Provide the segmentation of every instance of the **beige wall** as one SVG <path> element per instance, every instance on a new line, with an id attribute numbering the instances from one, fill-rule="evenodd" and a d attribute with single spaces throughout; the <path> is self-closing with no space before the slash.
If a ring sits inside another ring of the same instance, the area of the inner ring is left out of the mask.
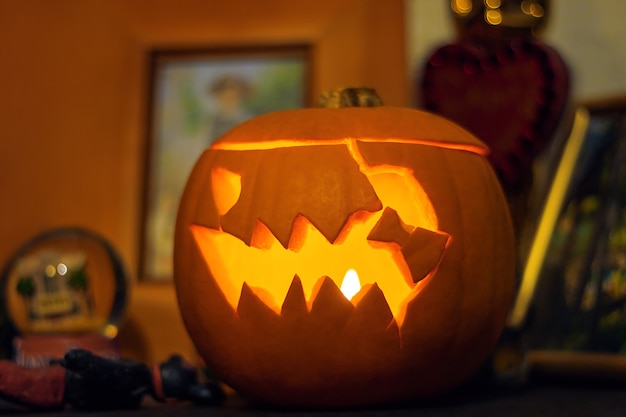
<path id="1" fill-rule="evenodd" d="M 626 94 L 626 36 L 624 36 L 624 18 L 626 14 L 626 2 L 619 0 L 551 0 L 550 20 L 542 36 L 544 40 L 559 51 L 569 65 L 573 78 L 573 98 L 580 100 L 585 100 Z M 414 80 L 429 54 L 439 45 L 453 41 L 454 35 L 448 0 L 406 0 L 407 42 L 407 51 L 410 79 Z"/>
<path id="2" fill-rule="evenodd" d="M 146 120 L 147 54 L 152 48 L 281 43 L 310 43 L 313 47 L 313 97 L 327 89 L 343 85 L 369 85 L 377 88 L 388 104 L 406 105 L 408 101 L 402 0 L 354 0 L 262 0 L 213 1 L 203 0 L 21 0 L 0 3 L 0 41 L 2 56 L 0 68 L 0 199 L 0 264 L 4 265 L 11 254 L 25 241 L 42 230 L 66 225 L 83 226 L 103 235 L 117 248 L 133 275 L 137 268 Z M 135 288 L 130 317 L 122 333 L 131 352 L 149 360 L 160 359 L 174 348 L 191 349 L 177 315 L 173 289 L 170 285 L 152 286 L 142 284 Z"/>

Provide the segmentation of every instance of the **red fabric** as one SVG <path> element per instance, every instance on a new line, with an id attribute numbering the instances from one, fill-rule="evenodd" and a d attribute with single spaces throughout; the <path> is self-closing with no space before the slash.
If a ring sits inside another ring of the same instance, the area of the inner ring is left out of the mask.
<path id="1" fill-rule="evenodd" d="M 0 361 L 0 394 L 11 400 L 24 404 L 40 408 L 59 408 L 63 403 L 65 384 L 65 369 L 57 365 L 44 368 L 26 368 L 9 361 Z"/>
<path id="2" fill-rule="evenodd" d="M 162 380 L 160 370 L 160 364 L 154 364 L 152 370 L 152 375 L 154 394 L 155 398 L 160 401 L 166 401 L 166 397 L 163 388 Z"/>
<path id="3" fill-rule="evenodd" d="M 556 50 L 538 40 L 518 39 L 499 44 L 478 44 L 459 42 L 439 47 L 429 58 L 424 67 L 420 87 L 421 101 L 425 108 L 450 119 L 466 128 L 489 146 L 491 151 L 489 158 L 507 188 L 520 185 L 531 168 L 533 160 L 552 138 L 560 123 L 569 102 L 570 84 L 568 67 Z"/>

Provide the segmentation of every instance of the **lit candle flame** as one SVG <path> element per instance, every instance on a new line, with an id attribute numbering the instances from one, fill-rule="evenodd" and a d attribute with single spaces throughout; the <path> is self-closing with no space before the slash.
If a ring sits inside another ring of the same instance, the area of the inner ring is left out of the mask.
<path id="1" fill-rule="evenodd" d="M 341 286 L 341 291 L 348 300 L 350 300 L 360 291 L 361 287 L 360 281 L 357 272 L 353 269 L 349 269 L 346 273 L 343 279 Z"/>

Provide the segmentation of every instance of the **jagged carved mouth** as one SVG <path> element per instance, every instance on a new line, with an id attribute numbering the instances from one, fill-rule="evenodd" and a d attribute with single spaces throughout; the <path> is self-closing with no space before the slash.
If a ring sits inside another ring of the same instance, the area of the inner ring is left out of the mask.
<path id="1" fill-rule="evenodd" d="M 348 293 L 344 284 L 344 296 L 356 305 L 374 289 L 380 289 L 398 325 L 402 323 L 404 306 L 435 273 L 451 239 L 450 235 L 439 230 L 436 214 L 426 194 L 411 172 L 404 168 L 389 166 L 368 167 L 352 142 L 346 142 L 347 147 L 358 168 L 356 175 L 365 176 L 375 195 L 377 204 L 369 210 L 358 210 L 349 215 L 339 232 L 332 235 L 317 227 L 305 215 L 299 214 L 289 223 L 290 231 L 287 236 L 277 232 L 260 218 L 256 218 L 251 235 L 245 239 L 230 232 L 223 221 L 218 228 L 193 224 L 190 229 L 212 275 L 219 285 L 226 299 L 234 309 L 238 308 L 243 292 L 251 291 L 278 315 L 289 299 L 290 288 L 300 287 L 310 311 L 321 288 L 338 287 L 358 274 L 359 287 Z M 246 188 L 245 181 L 235 173 L 219 168 L 213 170 L 213 187 L 215 203 L 222 218 L 236 206 Z"/>

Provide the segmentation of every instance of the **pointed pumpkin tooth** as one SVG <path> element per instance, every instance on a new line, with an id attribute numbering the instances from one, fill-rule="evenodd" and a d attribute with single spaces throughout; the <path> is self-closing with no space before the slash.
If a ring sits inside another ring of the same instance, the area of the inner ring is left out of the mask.
<path id="1" fill-rule="evenodd" d="M 361 170 L 346 146 L 319 146 L 312 153 L 310 147 L 286 147 L 278 149 L 268 149 L 261 152 L 249 152 L 255 156 L 232 161 L 232 171 L 241 173 L 241 192 L 238 200 L 233 206 L 221 219 L 221 226 L 224 231 L 238 237 L 249 245 L 256 218 L 264 222 L 284 248 L 288 247 L 293 221 L 298 215 L 302 215 L 315 225 L 329 242 L 333 243 L 348 221 L 351 214 L 358 211 L 376 212 L 382 209 L 382 205 L 367 177 Z"/>
<path id="2" fill-rule="evenodd" d="M 382 291 L 376 282 L 364 287 L 362 291 L 363 295 L 359 297 L 355 310 L 355 316 L 371 317 L 370 323 L 375 324 L 378 322 L 384 322 L 383 328 L 386 328 L 393 318 L 393 314 Z"/>
<path id="3" fill-rule="evenodd" d="M 401 334 L 398 324 L 394 317 L 385 330 L 385 334 L 384 339 L 393 341 L 392 344 L 396 344 L 400 347 L 402 347 L 402 343 Z"/>
<path id="4" fill-rule="evenodd" d="M 253 289 L 244 281 L 237 309 L 237 314 L 241 320 L 246 320 L 265 324 L 277 318 L 277 315 L 260 297 L 255 294 Z"/>
<path id="5" fill-rule="evenodd" d="M 402 248 L 402 254 L 410 270 L 413 282 L 416 283 L 425 278 L 439 263 L 443 255 L 449 236 L 445 234 L 432 231 L 417 227 L 411 234 Z"/>
<path id="6" fill-rule="evenodd" d="M 393 354 L 398 351 L 400 345 L 398 328 L 389 327 L 394 325 L 395 321 L 392 313 L 382 291 L 376 283 L 369 284 L 362 289 L 360 298 L 357 302 L 354 313 L 350 317 L 342 331 L 342 336 L 345 336 L 346 342 L 358 346 L 357 350 L 361 353 L 365 351 L 370 352 L 375 357 L 379 355 L 388 355 Z M 375 344 L 368 343 L 373 340 L 377 340 Z"/>
<path id="7" fill-rule="evenodd" d="M 281 315 L 284 317 L 302 317 L 308 314 L 307 304 L 303 289 L 301 280 L 298 275 L 294 275 L 293 279 L 282 306 L 281 311 Z"/>
<path id="8" fill-rule="evenodd" d="M 386 207 L 383 212 L 379 220 L 368 235 L 367 239 L 371 241 L 388 242 L 395 242 L 402 246 L 409 237 L 410 233 L 406 230 L 407 226 L 402 222 L 397 212 L 393 208 Z"/>
<path id="9" fill-rule="evenodd" d="M 319 279 L 313 293 L 310 314 L 312 319 L 318 320 L 326 326 L 339 329 L 343 326 L 354 310 L 354 306 L 343 294 L 331 278 L 326 276 Z"/>
<path id="10" fill-rule="evenodd" d="M 250 246 L 261 249 L 270 249 L 277 240 L 266 225 L 260 220 L 257 220 L 253 231 L 249 245 Z"/>
<path id="11" fill-rule="evenodd" d="M 356 335 L 363 334 L 367 334 L 373 336 L 384 333 L 388 326 L 393 320 L 393 315 L 382 291 L 375 282 L 364 287 L 359 294 L 354 313 L 350 318 L 345 330 Z"/>

